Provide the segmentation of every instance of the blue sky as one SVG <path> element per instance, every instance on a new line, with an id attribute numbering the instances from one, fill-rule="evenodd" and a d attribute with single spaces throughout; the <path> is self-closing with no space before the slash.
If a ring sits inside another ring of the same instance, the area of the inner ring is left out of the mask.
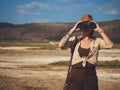
<path id="1" fill-rule="evenodd" d="M 0 22 L 7 22 L 15 24 L 33 23 L 37 23 L 54 22 L 75 22 L 79 20 L 82 15 L 88 13 L 86 14 L 90 14 L 93 16 L 94 20 L 98 22 L 103 21 L 107 21 L 111 20 L 120 19 L 120 8 L 119 3 L 120 5 L 120 0 L 1 0 L 0 5 Z"/>

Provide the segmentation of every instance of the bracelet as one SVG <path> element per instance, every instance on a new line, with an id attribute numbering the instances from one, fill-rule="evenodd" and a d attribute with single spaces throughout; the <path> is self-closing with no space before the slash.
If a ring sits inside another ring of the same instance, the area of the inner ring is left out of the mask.
<path id="1" fill-rule="evenodd" d="M 68 32 L 65 36 L 67 38 L 69 38 L 71 36 Z"/>
<path id="2" fill-rule="evenodd" d="M 66 42 L 67 42 L 71 35 L 68 33 L 62 38 L 62 46 L 64 46 Z"/>

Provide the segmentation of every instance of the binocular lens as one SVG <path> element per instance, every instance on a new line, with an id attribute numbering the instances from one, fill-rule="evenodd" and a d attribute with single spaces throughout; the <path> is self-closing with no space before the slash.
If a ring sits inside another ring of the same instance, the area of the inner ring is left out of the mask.
<path id="1" fill-rule="evenodd" d="M 80 22 L 77 26 L 77 28 L 82 28 L 80 29 L 89 28 L 95 29 L 97 27 L 95 23 L 93 22 L 86 21 L 84 22 Z"/>

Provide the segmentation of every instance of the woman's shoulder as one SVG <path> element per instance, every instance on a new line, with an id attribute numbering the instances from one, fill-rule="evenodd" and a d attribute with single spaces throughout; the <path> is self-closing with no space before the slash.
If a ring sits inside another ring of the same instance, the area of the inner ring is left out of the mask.
<path id="1" fill-rule="evenodd" d="M 99 37 L 95 37 L 94 36 L 93 41 L 96 45 L 99 45 L 102 41 L 103 43 L 103 39 Z"/>
<path id="2" fill-rule="evenodd" d="M 69 39 L 69 41 L 80 40 L 81 38 L 81 36 L 71 36 Z"/>
<path id="3" fill-rule="evenodd" d="M 74 41 L 75 40 L 75 36 L 71 36 L 69 39 L 69 41 Z"/>
<path id="4" fill-rule="evenodd" d="M 94 37 L 93 40 L 98 41 L 104 40 L 102 38 L 98 37 Z"/>

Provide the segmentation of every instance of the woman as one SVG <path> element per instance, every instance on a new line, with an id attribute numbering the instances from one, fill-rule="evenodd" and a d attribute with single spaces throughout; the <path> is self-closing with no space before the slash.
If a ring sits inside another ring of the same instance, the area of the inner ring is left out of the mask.
<path id="1" fill-rule="evenodd" d="M 83 34 L 79 37 L 77 37 L 77 43 L 73 54 L 72 67 L 70 72 L 70 76 L 67 88 L 67 90 L 98 90 L 98 79 L 96 75 L 96 69 L 95 69 L 97 61 L 98 55 L 98 51 L 103 48 L 111 48 L 113 46 L 113 42 L 110 39 L 105 33 L 93 19 L 91 15 L 87 14 L 86 14 L 82 16 L 81 20 L 76 23 L 73 27 L 61 40 L 59 44 L 59 47 L 64 50 L 70 48 L 72 48 L 71 47 L 75 41 L 76 40 L 74 36 L 71 36 L 74 32 L 80 30 L 82 33 Z M 82 22 L 86 22 L 95 24 L 96 27 L 92 28 L 93 27 L 87 26 L 85 28 L 85 24 L 84 26 L 79 26 L 80 23 L 84 23 Z M 93 35 L 94 31 L 98 32 L 102 37 L 103 38 L 93 37 Z"/>

